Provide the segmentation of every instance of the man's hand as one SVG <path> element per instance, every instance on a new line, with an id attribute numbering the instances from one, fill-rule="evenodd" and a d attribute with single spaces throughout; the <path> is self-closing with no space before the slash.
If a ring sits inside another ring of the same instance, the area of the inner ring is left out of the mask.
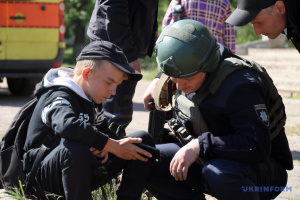
<path id="1" fill-rule="evenodd" d="M 105 150 L 111 153 L 112 153 L 120 158 L 127 160 L 137 160 L 137 159 L 145 162 L 149 160 L 141 155 L 142 154 L 151 158 L 152 156 L 150 153 L 140 148 L 133 144 L 134 143 L 138 143 L 142 142 L 142 139 L 140 138 L 125 138 L 120 140 L 116 140 L 109 138 L 107 143 L 103 150 Z"/>
<path id="2" fill-rule="evenodd" d="M 130 63 L 129 62 L 129 66 L 130 66 L 137 71 L 141 73 L 141 68 L 140 64 L 139 59 L 138 59 L 134 61 Z"/>
<path id="3" fill-rule="evenodd" d="M 199 155 L 200 148 L 199 146 L 198 139 L 195 139 L 193 140 L 184 146 L 176 153 L 171 162 L 170 167 L 170 172 L 173 177 L 178 181 L 179 180 L 181 181 L 186 180 L 187 176 L 188 170 L 191 164 L 194 163 Z"/>
<path id="4" fill-rule="evenodd" d="M 155 93 L 156 88 L 159 80 L 159 78 L 155 78 L 150 84 L 146 90 L 143 97 L 144 101 L 144 105 L 145 109 L 150 111 L 153 107 L 153 105 L 149 104 L 150 100 L 154 99 Z"/>
<path id="5" fill-rule="evenodd" d="M 91 146 L 90 150 L 92 153 L 94 155 L 99 158 L 103 158 L 103 160 L 101 162 L 102 164 L 106 162 L 108 159 L 108 152 L 104 150 L 100 151 L 92 147 Z"/>

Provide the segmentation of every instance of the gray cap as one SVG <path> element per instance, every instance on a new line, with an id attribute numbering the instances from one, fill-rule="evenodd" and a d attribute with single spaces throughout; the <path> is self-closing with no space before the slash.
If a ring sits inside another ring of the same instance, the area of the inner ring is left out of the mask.
<path id="1" fill-rule="evenodd" d="M 238 0 L 237 9 L 230 15 L 226 21 L 226 22 L 235 26 L 242 26 L 247 24 L 253 20 L 259 13 L 261 10 L 273 5 L 274 5 L 277 0 Z"/>
<path id="2" fill-rule="evenodd" d="M 129 80 L 138 81 L 143 78 L 142 74 L 137 71 L 131 67 L 129 65 L 126 57 L 121 48 L 114 44 L 110 42 L 106 41 L 94 41 L 85 46 L 77 58 L 78 61 L 83 60 L 102 60 L 102 59 L 110 61 L 111 63 L 124 72 L 128 73 Z"/>

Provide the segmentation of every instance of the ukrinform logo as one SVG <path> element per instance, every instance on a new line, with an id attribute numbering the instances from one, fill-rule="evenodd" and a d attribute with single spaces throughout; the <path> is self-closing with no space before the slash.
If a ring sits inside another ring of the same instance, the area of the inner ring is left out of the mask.
<path id="1" fill-rule="evenodd" d="M 277 192 L 281 191 L 279 192 L 292 192 L 292 187 L 290 186 L 291 187 L 275 186 L 242 186 L 242 190 L 245 192 L 273 192 L 273 191 Z"/>

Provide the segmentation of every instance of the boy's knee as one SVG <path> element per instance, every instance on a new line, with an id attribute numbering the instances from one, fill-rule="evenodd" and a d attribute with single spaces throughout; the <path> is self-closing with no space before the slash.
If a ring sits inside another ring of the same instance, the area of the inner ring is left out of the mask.
<path id="1" fill-rule="evenodd" d="M 79 162 L 83 162 L 88 161 L 89 156 L 90 152 L 89 147 L 86 145 L 80 142 L 67 140 L 64 140 L 63 143 L 63 152 L 62 150 L 63 155 L 68 157 L 68 158 L 73 160 L 74 161 L 78 160 Z"/>
<path id="2" fill-rule="evenodd" d="M 155 144 L 151 135 L 146 131 L 137 131 L 129 135 L 128 136 L 128 137 L 137 138 L 142 138 L 142 143 L 155 147 Z"/>

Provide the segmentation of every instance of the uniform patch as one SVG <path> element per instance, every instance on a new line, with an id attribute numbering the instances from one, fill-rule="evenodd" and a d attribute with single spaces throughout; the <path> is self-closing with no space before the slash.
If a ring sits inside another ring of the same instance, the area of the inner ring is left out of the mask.
<path id="1" fill-rule="evenodd" d="M 261 122 L 267 126 L 269 126 L 269 119 L 267 110 L 264 104 L 257 104 L 259 105 L 254 105 L 254 108 L 257 115 Z"/>

